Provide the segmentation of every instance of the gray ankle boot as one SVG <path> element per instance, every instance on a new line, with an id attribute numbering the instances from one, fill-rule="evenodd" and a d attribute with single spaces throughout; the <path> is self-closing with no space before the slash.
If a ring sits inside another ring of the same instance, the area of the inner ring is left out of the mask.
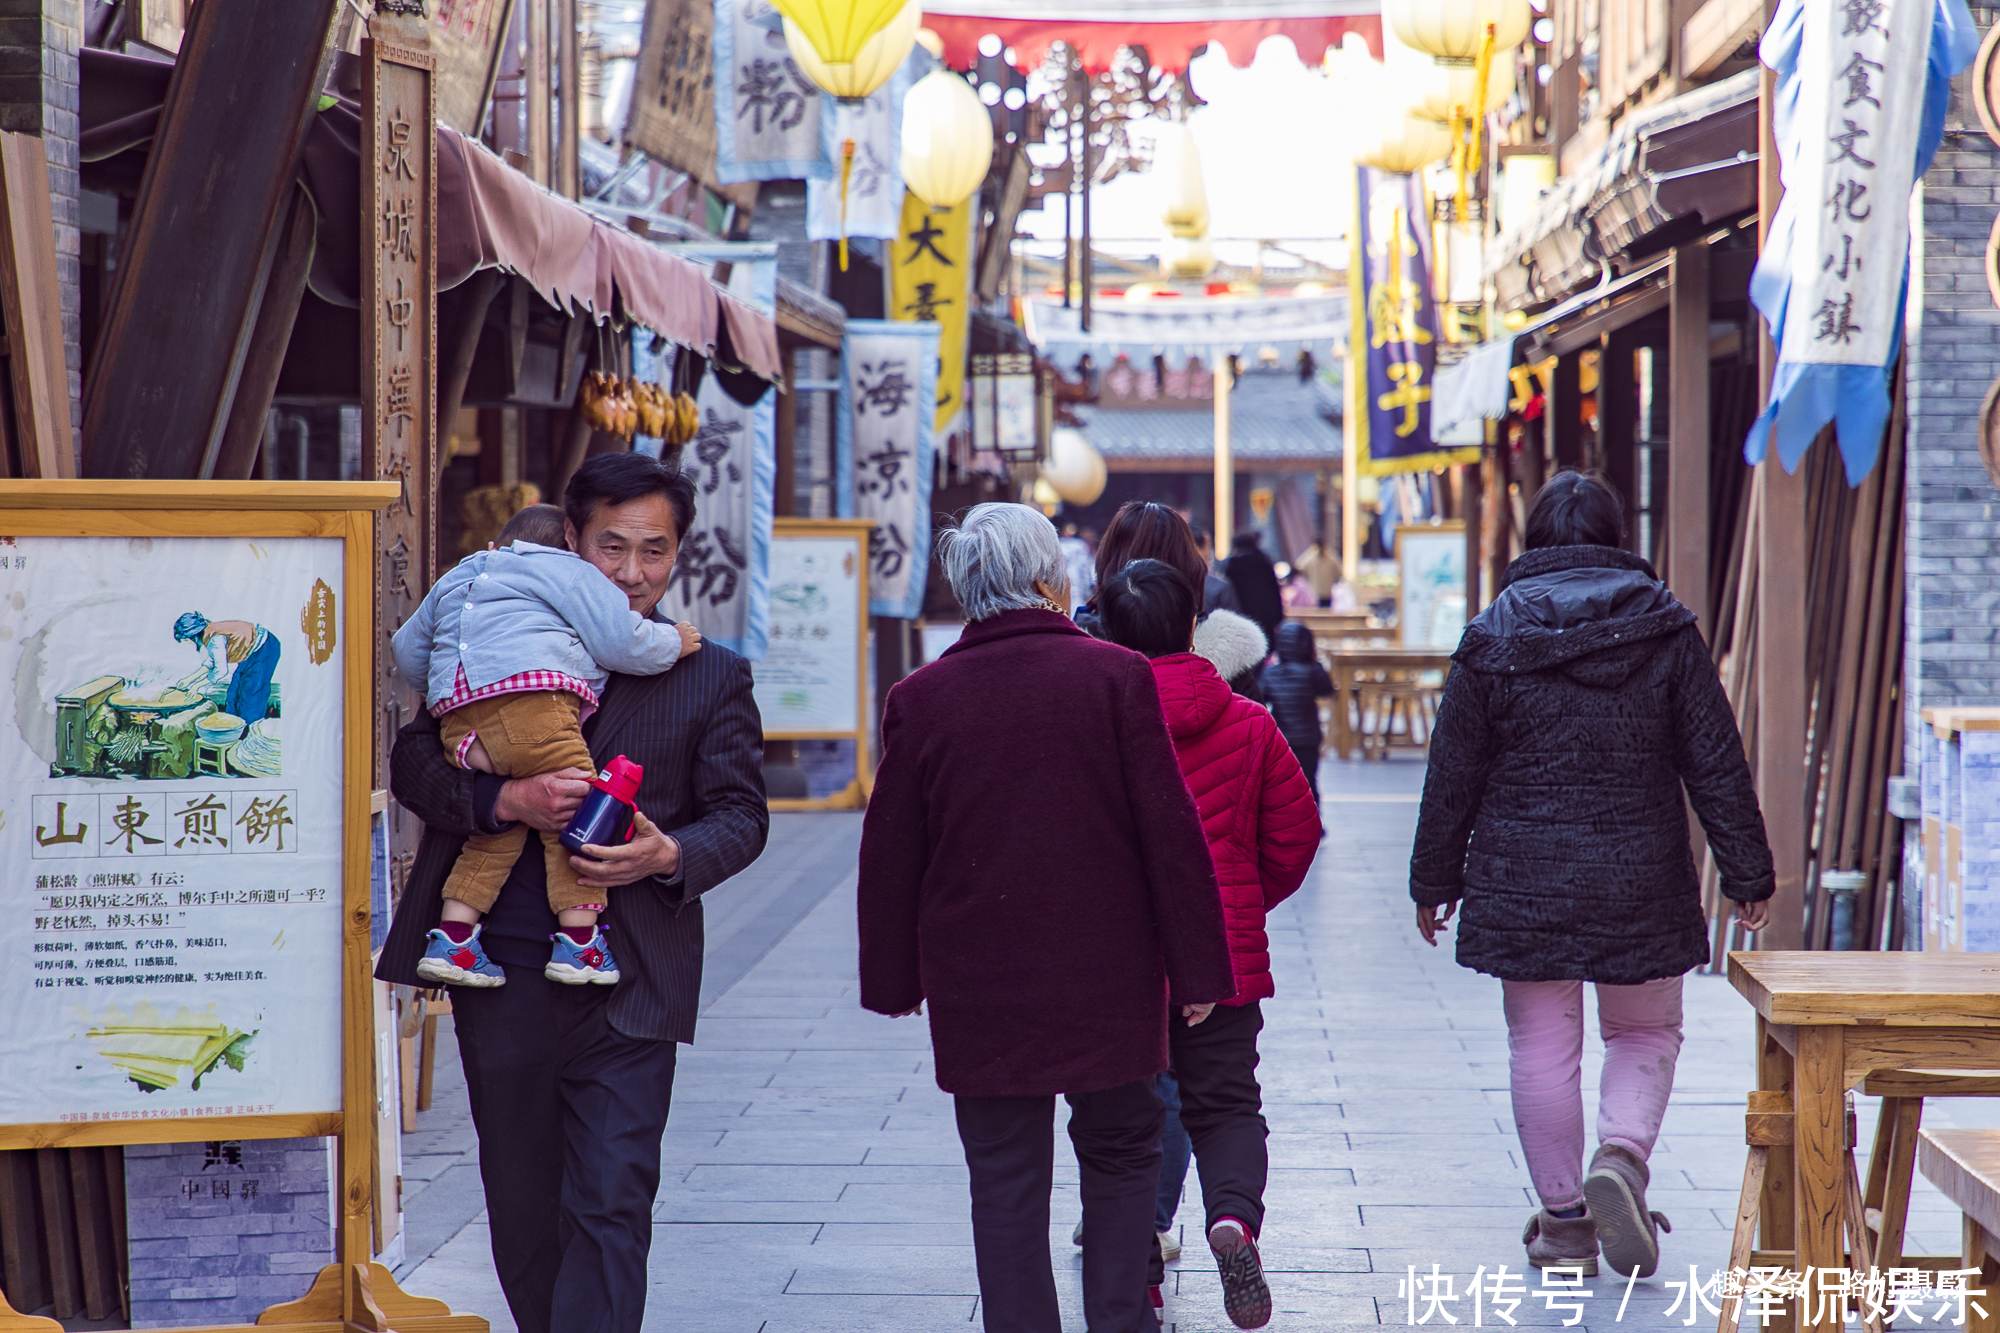
<path id="1" fill-rule="evenodd" d="M 1560 1218 L 1543 1208 L 1531 1216 L 1523 1233 L 1528 1263 L 1534 1268 L 1578 1268 L 1584 1276 L 1598 1276 L 1598 1243 L 1595 1223 L 1587 1208 L 1584 1216 L 1576 1218 Z"/>
<path id="2" fill-rule="evenodd" d="M 1665 1215 L 1647 1210 L 1645 1191 L 1651 1177 L 1646 1162 L 1630 1149 L 1612 1143 L 1598 1148 L 1583 1186 L 1588 1209 L 1594 1219 L 1606 1262 L 1619 1276 L 1651 1277 L 1660 1262 L 1657 1230 L 1672 1231 Z"/>

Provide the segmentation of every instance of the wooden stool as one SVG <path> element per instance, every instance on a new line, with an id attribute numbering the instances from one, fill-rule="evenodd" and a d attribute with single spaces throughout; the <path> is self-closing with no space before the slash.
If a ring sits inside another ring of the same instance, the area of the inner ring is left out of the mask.
<path id="1" fill-rule="evenodd" d="M 1868 1177 L 1863 1196 L 1864 1222 L 1870 1235 L 1875 1268 L 1884 1270 L 1901 1266 L 1903 1243 L 1920 1136 L 1923 1101 L 1926 1097 L 2000 1097 L 2000 1073 L 1953 1071 L 1904 1070 L 1873 1072 L 1862 1083 L 1863 1092 L 1883 1099 L 1870 1156 Z"/>
<path id="2" fill-rule="evenodd" d="M 1917 1151 L 1923 1174 L 1962 1210 L 1962 1267 L 1978 1271 L 1970 1286 L 1989 1293 L 1983 1301 L 1968 1302 L 1964 1328 L 1979 1333 L 1996 1333 L 2000 1324 L 2000 1228 L 2000 1131 L 1978 1129 L 1922 1130 Z"/>
<path id="3" fill-rule="evenodd" d="M 401 1124 L 404 1133 L 415 1132 L 416 1112 L 431 1109 L 438 1019 L 453 1012 L 447 989 L 413 989 L 402 1002 L 398 1029 L 401 1078 Z M 422 1038 L 419 1052 L 418 1035 Z"/>

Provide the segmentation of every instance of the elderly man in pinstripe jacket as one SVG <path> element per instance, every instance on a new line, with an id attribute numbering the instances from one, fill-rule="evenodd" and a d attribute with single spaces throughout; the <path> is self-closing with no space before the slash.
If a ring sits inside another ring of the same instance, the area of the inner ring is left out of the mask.
<path id="1" fill-rule="evenodd" d="M 566 986 L 542 974 L 555 919 L 546 904 L 544 856 L 532 840 L 506 882 L 482 932 L 489 956 L 507 972 L 505 986 L 454 993 L 455 1022 L 480 1149 L 496 1269 L 520 1333 L 639 1333 L 644 1311 L 653 1208 L 678 1043 L 693 1039 L 703 956 L 701 896 L 750 864 L 765 846 L 768 816 L 761 774 L 762 732 L 745 660 L 712 644 L 663 676 L 613 676 L 583 733 L 599 765 L 622 753 L 645 767 L 633 840 L 572 859 L 583 886 L 604 889 L 623 974 L 617 986 Z M 516 822 L 560 832 L 587 790 L 582 770 L 510 780 L 452 767 L 438 742 L 438 720 L 426 715 L 402 729 L 392 756 L 392 790 L 426 827 L 376 974 L 383 980 L 420 986 L 414 969 L 440 913 L 440 887 L 467 836 Z M 633 609 L 652 616 L 666 589 L 694 512 L 694 486 L 682 475 L 641 454 L 591 458 L 565 492 L 568 542 L 624 590 Z"/>

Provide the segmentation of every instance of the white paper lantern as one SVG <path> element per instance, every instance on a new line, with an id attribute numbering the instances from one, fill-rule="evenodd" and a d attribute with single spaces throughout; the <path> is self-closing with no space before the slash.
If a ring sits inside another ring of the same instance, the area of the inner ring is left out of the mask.
<path id="1" fill-rule="evenodd" d="M 1370 139 L 1364 139 L 1364 148 L 1355 154 L 1355 162 L 1395 174 L 1410 174 L 1448 155 L 1453 150 L 1450 132 L 1442 125 L 1406 112 L 1395 112 L 1383 116 Z"/>
<path id="2" fill-rule="evenodd" d="M 950 208 L 966 200 L 980 187 L 990 167 L 994 146 L 991 115 L 969 83 L 960 76 L 940 68 L 920 79 L 905 96 L 902 126 L 901 168 L 907 190 L 934 208 Z"/>
<path id="3" fill-rule="evenodd" d="M 1041 466 L 1041 476 L 1067 504 L 1082 506 L 1092 504 L 1102 495 L 1109 477 L 1104 459 L 1080 431 L 1070 427 L 1058 427 L 1051 432 L 1049 460 Z"/>
<path id="4" fill-rule="evenodd" d="M 1487 23 L 1495 25 L 1495 54 L 1517 47 L 1527 36 L 1534 16 L 1528 0 L 1383 0 L 1382 13 L 1385 29 L 1392 30 L 1401 43 L 1428 54 L 1440 64 L 1470 65 L 1477 55 Z"/>

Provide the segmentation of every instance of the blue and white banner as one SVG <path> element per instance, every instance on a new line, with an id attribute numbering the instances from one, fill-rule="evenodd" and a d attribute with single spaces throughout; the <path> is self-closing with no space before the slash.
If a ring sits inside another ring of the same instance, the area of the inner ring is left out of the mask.
<path id="1" fill-rule="evenodd" d="M 837 415 L 836 481 L 840 518 L 874 518 L 876 525 L 870 539 L 870 613 L 879 616 L 914 619 L 921 614 L 929 565 L 940 326 L 934 322 L 850 320 L 846 324 Z"/>
<path id="2" fill-rule="evenodd" d="M 717 122 L 717 180 L 723 184 L 786 179 L 825 179 L 836 174 L 832 156 L 833 102 L 799 67 L 787 48 L 779 12 L 766 0 L 715 0 L 713 48 L 715 113 Z"/>
<path id="3" fill-rule="evenodd" d="M 904 189 L 900 168 L 900 131 L 904 96 L 910 86 L 935 62 L 928 52 L 918 47 L 883 87 L 855 104 L 833 102 L 829 140 L 833 169 L 830 178 L 808 180 L 807 238 L 814 241 L 833 241 L 842 238 L 841 188 L 839 175 L 843 141 L 851 138 L 855 144 L 846 197 L 846 236 L 894 240 L 898 233 Z"/>
<path id="4" fill-rule="evenodd" d="M 695 483 L 696 517 L 684 538 L 663 606 L 666 615 L 693 623 L 706 638 L 755 662 L 764 659 L 769 635 L 769 566 L 774 522 L 776 393 L 767 392 L 749 408 L 732 398 L 713 375 L 705 375 L 696 395 L 701 421 L 699 432 L 681 449 L 681 465 Z M 767 315 L 775 314 L 776 245 L 768 242 L 662 247 L 697 260 L 733 263 L 728 291 Z M 670 362 L 653 350 L 654 334 L 642 328 L 634 330 L 633 378 L 664 384 L 670 381 Z M 642 437 L 634 448 L 659 456 L 662 442 Z"/>
<path id="5" fill-rule="evenodd" d="M 1782 0 L 1760 47 L 1760 58 L 1777 76 L 1774 128 L 1785 192 L 1752 279 L 1752 299 L 1771 325 L 1780 356 L 1769 401 L 1745 439 L 1745 459 L 1761 463 L 1774 436 L 1781 465 L 1794 472 L 1821 428 L 1833 421 L 1850 484 L 1857 484 L 1876 464 L 1890 410 L 1888 377 L 1900 347 L 1908 274 L 1910 194 L 1941 142 L 1951 77 L 1971 63 L 1980 37 L 1962 0 Z"/>

